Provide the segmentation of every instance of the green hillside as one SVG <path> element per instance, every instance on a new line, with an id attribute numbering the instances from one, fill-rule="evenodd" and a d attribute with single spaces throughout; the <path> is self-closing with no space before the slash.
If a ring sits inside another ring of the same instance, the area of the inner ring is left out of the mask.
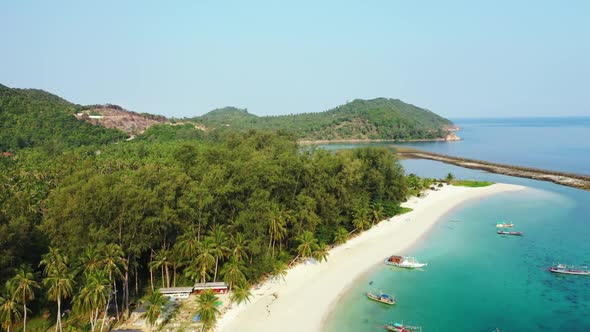
<path id="1" fill-rule="evenodd" d="M 227 127 L 244 130 L 251 129 L 274 130 L 284 130 L 292 132 L 300 139 L 313 140 L 370 139 L 400 140 L 417 139 L 431 139 L 444 137 L 448 134 L 447 127 L 452 126 L 452 122 L 428 110 L 405 103 L 397 99 L 378 98 L 371 100 L 362 100 L 358 99 L 346 104 L 324 112 L 316 113 L 306 113 L 290 115 L 259 117 L 249 113 L 244 109 L 229 107 L 214 110 L 202 116 L 193 118 L 194 121 L 200 122 L 211 128 Z"/>
<path id="2" fill-rule="evenodd" d="M 76 119 L 73 115 L 81 107 L 45 91 L 33 89 L 15 89 L 0 85 L 0 151 L 6 151 L 38 146 L 44 146 L 53 150 L 68 147 L 97 144 L 103 144 L 124 139 L 128 136 L 119 130 L 109 129 L 92 125 Z"/>

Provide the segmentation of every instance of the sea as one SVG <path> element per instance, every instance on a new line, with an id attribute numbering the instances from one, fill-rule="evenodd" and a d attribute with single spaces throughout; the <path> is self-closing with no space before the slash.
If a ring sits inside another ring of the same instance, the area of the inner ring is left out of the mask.
<path id="1" fill-rule="evenodd" d="M 383 324 L 392 322 L 421 327 L 423 332 L 472 331 L 590 331 L 590 276 L 554 275 L 547 268 L 557 263 L 590 266 L 590 192 L 546 182 L 489 173 L 427 160 L 401 160 L 406 172 L 428 177 L 442 178 L 451 172 L 456 178 L 520 184 L 529 187 L 524 191 L 499 194 L 461 204 L 444 215 L 430 231 L 411 248 L 400 254 L 413 256 L 429 265 L 423 269 L 407 271 L 379 264 L 353 282 L 351 287 L 342 295 L 324 323 L 323 331 L 332 332 L 384 331 Z M 502 163 L 590 175 L 590 117 L 572 118 L 464 119 L 453 120 L 461 129 L 458 133 L 464 140 L 457 142 L 405 143 L 410 146 L 439 153 Z M 396 296 L 397 304 L 390 306 L 368 300 L 364 295 L 366 291 L 383 292 Z M 495 225 L 497 221 L 509 221 L 515 224 L 514 230 L 525 232 L 523 237 L 497 235 Z M 323 148 L 334 150 L 370 145 L 388 145 L 384 142 L 368 144 L 330 144 Z"/>

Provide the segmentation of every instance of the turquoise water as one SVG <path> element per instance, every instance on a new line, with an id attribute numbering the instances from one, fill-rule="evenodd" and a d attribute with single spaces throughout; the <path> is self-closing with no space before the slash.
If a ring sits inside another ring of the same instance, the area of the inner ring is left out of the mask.
<path id="1" fill-rule="evenodd" d="M 590 277 L 553 275 L 545 269 L 555 262 L 590 265 L 590 193 L 549 183 L 488 173 L 425 160 L 403 160 L 407 172 L 425 176 L 442 177 L 451 172 L 461 178 L 488 180 L 526 185 L 530 189 L 515 193 L 505 193 L 466 203 L 455 208 L 442 218 L 430 232 L 405 254 L 411 254 L 428 263 L 427 267 L 419 271 L 407 271 L 379 265 L 355 282 L 352 288 L 342 296 L 324 328 L 327 332 L 379 331 L 384 322 L 397 321 L 422 326 L 424 332 L 444 331 L 492 331 L 496 328 L 506 331 L 590 331 Z M 387 306 L 365 299 L 364 294 L 367 290 L 382 291 L 394 294 L 399 302 L 393 306 Z M 496 235 L 496 220 L 509 220 L 515 223 L 515 229 L 525 232 L 523 238 Z M 583 155 L 578 162 L 572 162 L 576 157 L 571 155 L 564 159 L 563 169 L 557 161 L 553 169 L 579 171 L 590 167 Z M 502 162 L 512 163 L 525 157 L 514 151 L 509 151 L 506 156 L 519 154 L 518 158 L 507 157 Z M 553 130 L 568 131 L 572 129 L 567 123 Z M 505 134 L 510 133 L 501 127 L 496 129 Z M 528 161 L 532 164 L 540 162 L 534 158 Z M 521 127 L 527 125 L 520 122 L 514 126 Z M 519 136 L 512 136 L 513 141 L 519 141 Z M 565 146 L 565 150 L 576 150 Z M 471 156 L 481 159 L 494 159 Z"/>

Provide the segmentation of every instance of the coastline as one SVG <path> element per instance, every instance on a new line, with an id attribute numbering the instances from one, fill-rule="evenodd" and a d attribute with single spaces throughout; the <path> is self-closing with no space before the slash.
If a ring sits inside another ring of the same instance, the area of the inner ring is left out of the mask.
<path id="1" fill-rule="evenodd" d="M 333 144 L 352 143 L 375 143 L 379 142 L 386 143 L 392 143 L 415 142 L 447 142 L 458 141 L 463 140 L 458 136 L 453 134 L 446 137 L 427 139 L 417 139 L 401 140 L 379 139 L 349 139 L 327 140 L 301 140 L 297 141 L 298 144 L 303 145 Z M 454 138 L 448 138 L 452 136 Z"/>
<path id="2" fill-rule="evenodd" d="M 331 249 L 327 262 L 320 263 L 310 260 L 295 266 L 289 270 L 284 281 L 271 279 L 251 289 L 253 296 L 250 303 L 239 305 L 232 305 L 219 320 L 215 331 L 221 332 L 242 330 L 247 331 L 320 331 L 324 323 L 340 296 L 351 286 L 354 281 L 389 255 L 397 253 L 402 254 L 409 248 L 419 242 L 438 220 L 451 209 L 466 201 L 500 193 L 520 190 L 526 187 L 504 184 L 495 184 L 487 187 L 475 188 L 446 186 L 436 191 L 428 191 L 428 196 L 421 198 L 412 197 L 403 206 L 413 208 L 411 212 L 391 218 L 378 224 L 341 245 Z"/>

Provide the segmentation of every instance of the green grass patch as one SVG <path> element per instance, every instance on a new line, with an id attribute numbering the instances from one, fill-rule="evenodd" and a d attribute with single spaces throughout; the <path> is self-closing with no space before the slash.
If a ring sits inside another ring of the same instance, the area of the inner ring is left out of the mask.
<path id="1" fill-rule="evenodd" d="M 396 214 L 399 215 L 400 215 L 413 211 L 413 209 L 408 207 L 400 207 L 400 209 L 398 213 Z"/>
<path id="2" fill-rule="evenodd" d="M 495 183 L 494 182 L 484 181 L 462 180 L 455 180 L 451 182 L 451 184 L 456 186 L 473 187 L 486 187 L 491 185 Z"/>

